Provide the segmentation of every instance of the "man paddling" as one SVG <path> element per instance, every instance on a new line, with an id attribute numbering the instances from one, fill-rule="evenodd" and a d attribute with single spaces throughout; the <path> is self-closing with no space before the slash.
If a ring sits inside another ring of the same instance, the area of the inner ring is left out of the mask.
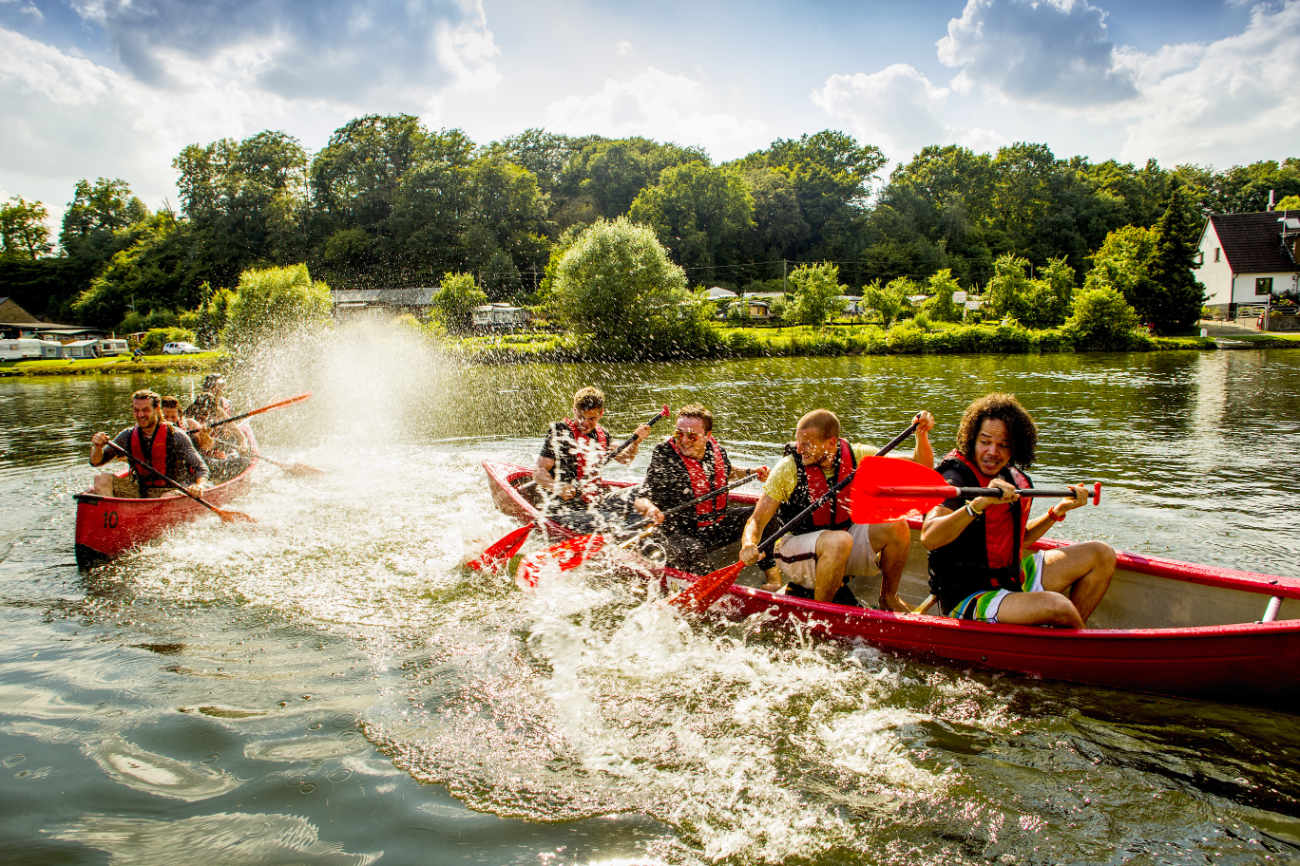
<path id="1" fill-rule="evenodd" d="M 768 468 L 762 466 L 748 470 L 734 467 L 726 452 L 713 435 L 713 414 L 700 404 L 690 404 L 679 409 L 673 434 L 653 449 L 650 465 L 639 492 L 662 512 L 702 497 L 732 481 L 751 475 L 764 482 L 768 477 Z M 690 570 L 701 570 L 706 564 L 706 554 L 736 541 L 753 509 L 727 509 L 728 495 L 725 491 L 716 496 L 669 514 L 661 525 L 662 541 L 668 554 L 667 565 Z"/>
<path id="2" fill-rule="evenodd" d="M 1011 394 L 993 393 L 974 401 L 965 411 L 958 430 L 956 448 L 945 457 L 937 469 L 951 485 L 959 487 L 994 487 L 1001 490 L 1000 497 L 953 498 L 933 507 L 924 519 L 921 540 L 929 553 L 930 586 L 944 612 L 955 617 L 990 622 L 1082 628 L 1106 592 L 1116 564 L 1115 550 L 1103 542 L 1091 541 L 1025 555 L 1025 550 L 1074 509 L 1086 503 L 1089 489 L 1082 485 L 1070 485 L 1075 497 L 1060 500 L 1034 521 L 1029 518 L 1030 499 L 1018 496 L 1014 489 L 1033 487 L 1024 470 L 1034 461 L 1037 438 L 1035 421 Z"/>
<path id="3" fill-rule="evenodd" d="M 188 482 L 186 490 L 199 497 L 206 486 L 209 470 L 187 435 L 164 421 L 160 408 L 161 398 L 154 391 L 142 389 L 132 394 L 132 409 L 137 425 L 125 429 L 112 439 L 113 443 L 137 460 L 182 483 Z M 156 498 L 171 492 L 171 486 L 155 474 L 137 468 L 133 463 L 130 476 L 122 477 L 109 473 L 99 473 L 94 480 L 92 491 L 100 496 L 132 498 Z M 101 431 L 92 435 L 90 460 L 91 466 L 99 466 L 120 455 L 118 451 L 104 454 L 111 437 Z"/>
<path id="4" fill-rule="evenodd" d="M 879 524 L 853 524 L 850 518 L 849 490 L 846 486 L 832 499 L 801 520 L 790 535 L 778 542 L 774 558 L 790 594 L 844 604 L 859 604 L 846 583 L 847 577 L 881 575 L 880 608 L 899 612 L 910 610 L 897 594 L 910 546 L 910 533 L 905 519 Z M 747 564 L 758 564 L 761 555 L 758 546 L 764 530 L 775 515 L 781 525 L 792 519 L 850 473 L 862 458 L 876 453 L 874 449 L 841 438 L 839 420 L 833 412 L 821 408 L 805 414 L 798 423 L 794 442 L 787 445 L 785 455 L 773 468 L 752 516 L 744 527 L 739 559 Z M 934 464 L 929 434 L 935 423 L 931 413 L 918 413 L 914 449 L 910 459 L 929 468 Z M 779 582 L 775 580 L 763 588 L 775 589 Z"/>
<path id="5" fill-rule="evenodd" d="M 537 487 L 554 495 L 548 510 L 553 518 L 573 528 L 590 529 L 603 521 L 619 522 L 634 512 L 652 517 L 649 500 L 633 500 L 629 492 L 603 497 L 594 482 L 598 467 L 608 459 L 627 464 L 635 458 L 640 444 L 650 433 L 650 424 L 643 423 L 636 428 L 632 443 L 611 458 L 611 434 L 599 423 L 604 413 L 604 394 L 597 388 L 590 386 L 577 390 L 573 397 L 572 416 L 552 424 L 540 452 L 533 475 Z"/>

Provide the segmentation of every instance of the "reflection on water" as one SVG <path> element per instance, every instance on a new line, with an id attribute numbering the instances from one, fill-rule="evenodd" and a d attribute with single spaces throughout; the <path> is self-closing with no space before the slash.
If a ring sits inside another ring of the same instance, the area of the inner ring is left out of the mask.
<path id="1" fill-rule="evenodd" d="M 1292 474 L 1277 455 L 1296 453 L 1300 434 L 1300 357 L 1281 352 L 1037 357 L 781 359 L 714 364 L 461 368 L 388 334 L 348 355 L 304 352 L 234 371 L 230 390 L 239 409 L 311 388 L 312 401 L 259 418 L 258 435 L 269 456 L 330 469 L 323 479 L 298 479 L 268 467 L 239 508 L 258 518 L 253 526 L 199 520 L 86 576 L 71 568 L 71 493 L 87 484 L 86 443 L 93 430 L 125 427 L 129 391 L 148 384 L 185 395 L 196 377 L 0 382 L 0 634 L 0 844 L 26 862 L 177 863 L 177 852 L 209 862 L 701 863 L 1284 862 L 1300 856 L 1300 752 L 1290 714 L 961 671 L 746 623 L 700 626 L 657 603 L 652 589 L 577 570 L 521 593 L 508 577 L 464 572 L 458 562 L 513 526 L 492 508 L 478 461 L 494 457 L 531 463 L 546 422 L 562 415 L 575 388 L 594 381 L 608 392 L 607 427 L 622 436 L 658 405 L 701 400 L 718 415 L 718 432 L 739 464 L 772 462 L 800 414 L 816 404 L 836 408 L 854 440 L 883 444 L 922 407 L 939 417 L 936 450 L 947 448 L 963 405 L 993 387 L 1017 392 L 1043 430 L 1039 481 L 1102 480 L 1103 506 L 1071 514 L 1069 534 L 1183 559 L 1294 574 Z M 649 451 L 613 475 L 634 478 Z"/>

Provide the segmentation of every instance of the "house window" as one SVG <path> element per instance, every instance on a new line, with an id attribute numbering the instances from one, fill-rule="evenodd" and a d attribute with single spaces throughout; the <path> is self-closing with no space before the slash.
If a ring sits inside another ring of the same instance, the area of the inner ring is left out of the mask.
<path id="1" fill-rule="evenodd" d="M 1273 287 L 1273 278 L 1269 277 L 1267 278 L 1256 278 L 1255 285 L 1255 293 L 1257 296 L 1264 295 L 1271 295 Z"/>
<path id="2" fill-rule="evenodd" d="M 1221 261 L 1221 248 L 1216 247 L 1214 253 L 1214 261 L 1217 262 Z"/>

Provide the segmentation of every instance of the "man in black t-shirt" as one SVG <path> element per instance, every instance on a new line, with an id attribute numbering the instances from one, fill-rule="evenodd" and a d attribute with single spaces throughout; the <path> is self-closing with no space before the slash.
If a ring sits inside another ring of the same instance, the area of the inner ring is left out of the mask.
<path id="1" fill-rule="evenodd" d="M 680 506 L 750 474 L 757 475 L 760 481 L 767 478 L 767 467 L 746 470 L 733 467 L 727 453 L 712 435 L 713 415 L 698 403 L 679 409 L 673 435 L 655 448 L 640 492 L 661 512 Z M 666 515 L 661 526 L 662 540 L 668 554 L 668 564 L 688 570 L 699 570 L 705 568 L 707 554 L 738 539 L 752 508 L 728 509 L 728 494 L 722 494 Z"/>

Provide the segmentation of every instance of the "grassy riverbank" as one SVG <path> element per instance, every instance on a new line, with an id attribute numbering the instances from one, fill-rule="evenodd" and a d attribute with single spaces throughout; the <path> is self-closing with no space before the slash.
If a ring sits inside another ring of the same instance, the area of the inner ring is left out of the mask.
<path id="1" fill-rule="evenodd" d="M 176 372 L 203 372 L 214 368 L 229 359 L 229 353 L 222 351 L 210 351 L 197 354 L 183 355 L 146 355 L 137 360 L 128 355 L 102 358 L 33 360 L 10 362 L 0 362 L 0 377 L 137 374 Z"/>
<path id="2" fill-rule="evenodd" d="M 725 358 L 891 354 L 1012 354 L 1068 352 L 1077 351 L 1068 336 L 1059 329 L 1036 330 L 1013 324 L 951 324 L 903 322 L 886 329 L 873 325 L 826 327 L 797 326 L 777 328 L 716 326 L 713 347 L 704 357 Z M 570 335 L 542 332 L 517 332 L 447 339 L 446 345 L 468 361 L 484 363 L 561 362 L 605 357 L 599 350 Z M 1141 351 L 1180 350 L 1214 350 L 1240 344 L 1256 348 L 1300 348 L 1300 334 L 1241 332 L 1226 336 L 1158 337 L 1136 334 L 1128 345 L 1109 347 L 1118 350 Z"/>

